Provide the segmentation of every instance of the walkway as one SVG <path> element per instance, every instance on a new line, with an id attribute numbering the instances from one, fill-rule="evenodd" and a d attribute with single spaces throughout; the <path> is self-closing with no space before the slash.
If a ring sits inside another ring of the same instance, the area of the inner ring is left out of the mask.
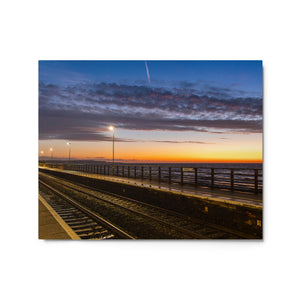
<path id="1" fill-rule="evenodd" d="M 170 184 L 166 183 L 159 183 L 155 181 L 144 180 L 124 177 L 111 176 L 73 171 L 66 170 L 45 168 L 46 169 L 64 172 L 67 173 L 79 175 L 86 177 L 97 178 L 97 179 L 106 180 L 135 185 L 148 187 L 158 189 L 170 191 L 187 195 L 194 195 L 198 196 L 202 198 L 204 197 L 213 200 L 227 203 L 244 204 L 258 207 L 262 207 L 262 194 L 260 193 L 258 194 L 243 192 L 214 189 L 203 187 L 196 187 L 184 185 L 173 183 Z"/>

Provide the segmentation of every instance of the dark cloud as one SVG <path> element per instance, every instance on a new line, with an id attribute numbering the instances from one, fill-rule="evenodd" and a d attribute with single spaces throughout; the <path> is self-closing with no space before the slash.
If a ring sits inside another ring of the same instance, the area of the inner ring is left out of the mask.
<path id="1" fill-rule="evenodd" d="M 222 88 L 210 87 L 205 95 L 201 90 L 189 90 L 194 84 L 182 83 L 183 89 L 166 88 L 110 83 L 88 83 L 66 86 L 47 85 L 41 82 L 39 86 L 39 139 L 47 139 L 52 138 L 74 140 L 100 140 L 104 141 L 109 139 L 106 128 L 108 124 L 113 124 L 119 128 L 134 130 L 192 131 L 217 133 L 255 133 L 262 132 L 262 99 L 247 97 L 230 97 L 231 90 Z"/>

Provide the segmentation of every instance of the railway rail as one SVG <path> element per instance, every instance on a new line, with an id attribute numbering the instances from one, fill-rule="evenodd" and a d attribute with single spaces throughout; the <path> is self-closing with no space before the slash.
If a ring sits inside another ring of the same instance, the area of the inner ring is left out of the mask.
<path id="1" fill-rule="evenodd" d="M 44 192 L 46 200 L 50 205 L 58 214 L 71 228 L 77 235 L 81 239 L 135 239 L 133 237 L 116 226 L 111 223 L 62 193 L 52 187 L 44 182 L 40 180 L 39 182 L 49 193 Z"/>
<path id="2" fill-rule="evenodd" d="M 154 238 L 189 239 L 248 239 L 253 237 L 243 233 L 230 230 L 221 226 L 206 223 L 202 220 L 192 218 L 188 216 L 172 211 L 168 210 L 129 198 L 118 195 L 94 188 L 88 187 L 82 184 L 76 183 L 66 180 L 58 179 L 51 175 L 40 174 L 41 178 L 61 193 L 78 198 L 85 206 L 89 206 L 94 211 L 101 214 L 106 219 L 122 228 L 132 236 L 144 239 Z"/>

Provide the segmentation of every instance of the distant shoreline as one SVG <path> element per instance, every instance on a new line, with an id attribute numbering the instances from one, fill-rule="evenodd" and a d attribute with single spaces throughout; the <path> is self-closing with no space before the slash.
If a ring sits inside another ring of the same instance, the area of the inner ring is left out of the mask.
<path id="1" fill-rule="evenodd" d="M 155 166 L 159 165 L 163 166 L 180 167 L 180 166 L 187 167 L 206 167 L 210 168 L 215 167 L 223 167 L 228 168 L 232 167 L 232 168 L 236 167 L 241 168 L 241 167 L 245 168 L 248 167 L 262 168 L 263 162 L 228 162 L 198 163 L 194 163 L 190 162 L 186 163 L 163 162 L 165 163 L 157 162 L 120 162 L 117 161 L 113 164 L 118 165 L 136 165 Z M 38 161 L 41 163 L 66 164 L 96 164 L 100 165 L 102 164 L 111 165 L 113 162 L 98 161 L 92 160 L 71 160 L 70 162 L 67 160 L 57 160 L 53 159 L 53 160 L 42 160 Z"/>

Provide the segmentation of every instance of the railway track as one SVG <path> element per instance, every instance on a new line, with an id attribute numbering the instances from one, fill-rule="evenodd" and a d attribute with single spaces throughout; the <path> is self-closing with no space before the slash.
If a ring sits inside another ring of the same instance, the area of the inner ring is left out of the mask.
<path id="1" fill-rule="evenodd" d="M 44 182 L 39 181 L 43 187 L 43 191 L 44 197 L 48 203 L 69 226 L 77 235 L 81 239 L 135 239 L 133 237 L 111 223 L 80 204 L 69 197 L 60 192 Z M 46 194 L 45 188 L 48 192 Z"/>
<path id="2" fill-rule="evenodd" d="M 69 181 L 58 179 L 52 176 L 42 174 L 41 178 L 65 193 L 78 196 L 85 205 L 92 206 L 92 209 L 104 215 L 106 219 L 112 220 L 113 224 L 118 224 L 133 236 L 137 238 L 160 238 L 183 239 L 231 239 L 252 238 L 247 235 L 238 232 L 234 232 L 223 227 L 205 223 L 202 221 L 196 220 L 181 214 L 137 201 L 132 199 L 117 195 L 97 189 L 93 189 L 78 183 L 75 184 Z"/>

